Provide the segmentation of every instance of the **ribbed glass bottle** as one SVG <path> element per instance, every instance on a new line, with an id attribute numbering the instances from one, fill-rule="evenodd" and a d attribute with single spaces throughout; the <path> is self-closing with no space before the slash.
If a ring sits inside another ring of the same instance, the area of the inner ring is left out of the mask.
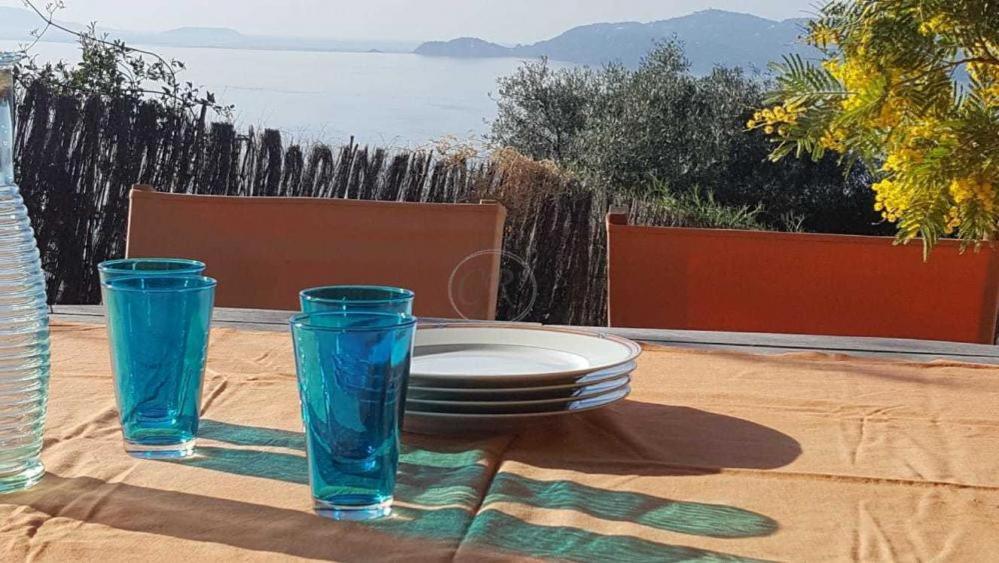
<path id="1" fill-rule="evenodd" d="M 49 382 L 49 336 L 45 286 L 38 249 L 24 203 L 14 182 L 13 160 L 14 128 L 13 55 L 0 52 L 0 493 L 25 489 L 37 483 L 45 473 L 39 457 L 41 451 Z"/>

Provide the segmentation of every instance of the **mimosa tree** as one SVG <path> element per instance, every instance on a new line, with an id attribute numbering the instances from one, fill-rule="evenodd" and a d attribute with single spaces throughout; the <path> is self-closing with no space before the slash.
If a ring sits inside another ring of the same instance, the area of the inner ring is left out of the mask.
<path id="1" fill-rule="evenodd" d="M 992 241 L 999 229 L 999 58 L 999 3 L 994 0 L 860 0 L 828 2 L 808 27 L 807 40 L 821 51 L 823 60 L 815 64 L 793 56 L 774 66 L 779 75 L 771 106 L 757 111 L 747 127 L 764 129 L 778 143 L 770 158 L 778 160 L 793 152 L 819 159 L 828 151 L 840 153 L 847 164 L 860 160 L 877 173 L 875 208 L 886 220 L 897 223 L 899 240 L 905 242 L 921 235 L 928 250 L 942 236 L 955 233 L 968 242 Z"/>

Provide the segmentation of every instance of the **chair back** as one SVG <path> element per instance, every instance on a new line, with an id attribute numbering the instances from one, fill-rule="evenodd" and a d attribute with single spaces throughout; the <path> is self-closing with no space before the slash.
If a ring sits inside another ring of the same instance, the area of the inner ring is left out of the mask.
<path id="1" fill-rule="evenodd" d="M 298 292 L 304 288 L 327 285 L 384 285 L 409 288 L 416 293 L 415 313 L 425 317 L 495 319 L 505 208 L 497 203 L 467 204 L 434 204 L 304 198 L 207 196 L 160 193 L 146 186 L 137 186 L 131 191 L 126 253 L 128 257 L 185 257 L 206 262 L 206 274 L 218 279 L 216 304 L 223 307 L 298 310 Z"/>
<path id="2" fill-rule="evenodd" d="M 613 326 L 648 328 L 906 338 L 994 344 L 996 331 L 999 269 L 995 250 L 987 247 L 962 253 L 958 241 L 942 240 L 925 262 L 920 242 L 898 246 L 889 237 L 877 237 L 628 226 L 627 214 L 613 213 L 608 216 L 609 323 Z"/>

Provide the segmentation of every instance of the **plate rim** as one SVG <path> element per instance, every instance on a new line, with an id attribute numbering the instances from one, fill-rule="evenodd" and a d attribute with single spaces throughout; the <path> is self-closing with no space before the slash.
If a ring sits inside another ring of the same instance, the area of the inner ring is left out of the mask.
<path id="1" fill-rule="evenodd" d="M 447 387 L 414 385 L 412 374 L 407 388 L 427 392 L 455 393 L 462 392 L 489 394 L 497 394 L 509 392 L 554 391 L 575 389 L 601 383 L 628 375 L 637 370 L 637 362 L 633 361 L 599 371 L 609 371 L 614 370 L 610 375 L 593 380 L 580 383 L 578 379 L 570 383 L 555 385 L 551 385 L 520 387 Z M 599 373 L 595 371 L 591 373 Z"/>
<path id="2" fill-rule="evenodd" d="M 407 399 L 407 406 L 410 402 L 440 407 L 457 406 L 469 406 L 486 408 L 508 406 L 547 406 L 562 403 L 570 404 L 579 401 L 594 400 L 605 395 L 611 395 L 619 392 L 622 388 L 630 386 L 631 382 L 630 374 L 625 374 L 618 377 L 619 384 L 609 389 L 590 393 L 582 396 L 552 399 L 497 401 L 449 401 L 414 399 Z"/>
<path id="3" fill-rule="evenodd" d="M 537 381 L 548 381 L 565 379 L 605 370 L 627 363 L 635 361 L 643 352 L 641 345 L 632 340 L 605 332 L 542 325 L 512 326 L 508 323 L 486 323 L 435 323 L 417 326 L 416 332 L 445 329 L 500 329 L 522 331 L 532 331 L 555 332 L 612 341 L 626 348 L 629 352 L 627 358 L 608 364 L 596 365 L 578 369 L 530 374 L 501 374 L 475 377 L 476 380 L 485 380 L 501 383 L 526 380 Z M 434 374 L 419 373 L 411 371 L 411 377 L 415 374 L 418 379 L 451 380 L 459 380 L 468 376 L 460 375 Z M 415 353 L 415 337 L 413 359 L 417 357 Z"/>
<path id="4" fill-rule="evenodd" d="M 501 413 L 497 414 L 477 413 L 473 414 L 457 413 L 434 413 L 406 410 L 404 420 L 411 416 L 426 419 L 453 420 L 467 418 L 479 421 L 492 420 L 506 420 L 524 418 L 539 418 L 577 414 L 602 408 L 619 402 L 629 397 L 632 391 L 630 383 L 617 396 L 605 402 L 578 409 L 553 411 L 536 413 Z"/>

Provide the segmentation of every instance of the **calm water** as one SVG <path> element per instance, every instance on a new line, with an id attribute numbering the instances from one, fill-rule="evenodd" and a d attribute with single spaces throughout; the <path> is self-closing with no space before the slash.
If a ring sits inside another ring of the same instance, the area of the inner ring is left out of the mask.
<path id="1" fill-rule="evenodd" d="M 489 95 L 496 91 L 496 78 L 513 72 L 523 61 L 516 59 L 458 59 L 425 57 L 409 54 L 359 53 L 325 53 L 153 47 L 156 52 L 185 62 L 189 68 L 181 77 L 215 92 L 220 102 L 237 105 L 236 120 L 239 125 L 277 128 L 301 141 L 322 140 L 330 142 L 343 141 L 353 135 L 362 142 L 387 146 L 419 146 L 449 134 L 464 138 L 479 136 L 488 131 L 488 122 L 495 117 L 496 105 Z M 73 44 L 41 43 L 34 50 L 40 60 L 79 60 L 78 48 Z M 17 42 L 0 41 L 0 50 L 17 49 Z"/>

